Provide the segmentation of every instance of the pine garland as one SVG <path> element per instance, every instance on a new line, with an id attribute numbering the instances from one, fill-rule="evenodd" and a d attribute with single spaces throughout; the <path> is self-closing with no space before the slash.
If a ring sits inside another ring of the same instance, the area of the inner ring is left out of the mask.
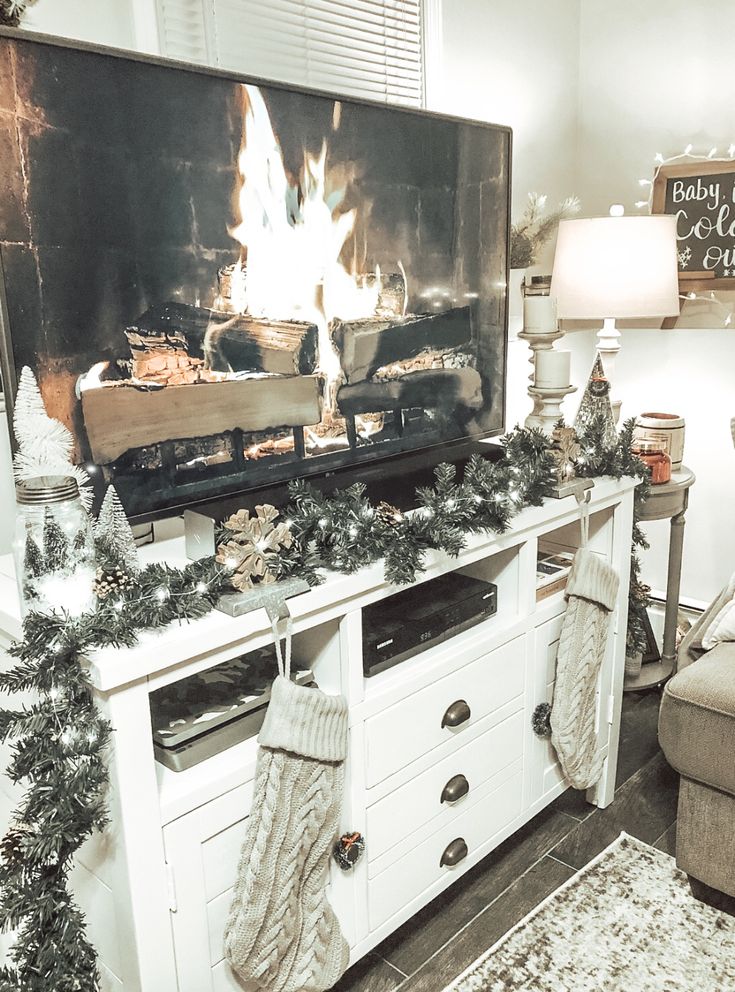
<path id="1" fill-rule="evenodd" d="M 141 631 L 198 619 L 209 613 L 230 583 L 230 574 L 211 557 L 175 570 L 163 564 L 151 564 L 99 600 L 95 610 L 78 616 L 30 612 L 23 622 L 23 640 L 9 648 L 16 665 L 0 675 L 0 692 L 34 694 L 35 701 L 16 710 L 0 709 L 0 740 L 14 740 L 8 776 L 28 789 L 0 846 L 0 926 L 19 930 L 8 964 L 0 969 L 0 992 L 98 992 L 99 982 L 95 951 L 87 939 L 84 918 L 69 892 L 68 877 L 74 856 L 86 839 L 107 822 L 105 753 L 111 730 L 96 711 L 84 657 L 102 646 L 133 647 Z M 295 540 L 269 563 L 279 576 L 300 575 L 313 584 L 321 580 L 316 570 L 325 567 L 348 573 L 383 559 L 388 581 L 407 584 L 425 567 L 426 553 L 433 548 L 458 556 L 469 533 L 504 532 L 517 512 L 525 506 L 540 505 L 554 481 L 555 464 L 548 439 L 538 431 L 517 429 L 502 440 L 505 456 L 497 461 L 471 458 L 460 481 L 453 466 L 439 465 L 434 485 L 417 491 L 419 507 L 411 515 L 372 506 L 359 483 L 326 497 L 304 482 L 291 483 L 291 503 L 284 514 Z M 642 464 L 629 453 L 632 425 L 626 425 L 615 447 L 599 455 L 594 423 L 581 439 L 585 474 L 641 475 Z"/>
<path id="2" fill-rule="evenodd" d="M 605 416 L 601 414 L 592 418 L 585 432 L 579 436 L 583 454 L 577 463 L 577 475 L 587 477 L 606 475 L 619 479 L 625 476 L 637 477 L 640 481 L 634 492 L 633 524 L 628 616 L 626 638 L 626 651 L 629 656 L 645 651 L 647 644 L 643 616 L 651 601 L 648 595 L 650 589 L 642 582 L 639 552 L 649 548 L 649 544 L 640 524 L 641 510 L 650 493 L 650 471 L 643 461 L 631 452 L 635 425 L 634 417 L 625 422 L 613 445 L 605 441 L 608 430 Z"/>
<path id="3" fill-rule="evenodd" d="M 387 581 L 397 584 L 410 584 L 425 567 L 426 552 L 434 548 L 455 557 L 460 554 L 470 533 L 504 533 L 514 515 L 524 506 L 540 505 L 555 482 L 555 463 L 547 437 L 539 431 L 518 428 L 501 440 L 505 457 L 493 462 L 473 455 L 460 482 L 456 477 L 456 467 L 445 462 L 436 468 L 434 486 L 417 489 L 418 508 L 411 514 L 395 514 L 392 519 L 372 506 L 360 482 L 326 496 L 301 479 L 290 484 L 291 503 L 284 512 L 293 538 L 292 548 L 281 553 L 276 564 L 279 577 L 298 575 L 313 583 L 318 580 L 315 570 L 320 567 L 349 574 L 383 559 Z"/>
<path id="4" fill-rule="evenodd" d="M 70 894 L 67 881 L 74 855 L 89 836 L 107 823 L 107 772 L 105 754 L 111 728 L 96 711 L 84 658 L 90 651 L 104 646 L 132 647 L 140 631 L 200 618 L 210 611 L 224 589 L 228 578 L 212 558 L 176 570 L 156 563 L 143 570 L 132 585 L 121 588 L 116 596 L 103 599 L 96 610 L 71 619 L 67 614 L 30 612 L 23 623 L 23 640 L 9 648 L 16 666 L 0 675 L 0 692 L 33 692 L 37 701 L 14 710 L 0 709 L 0 740 L 13 740 L 13 757 L 7 772 L 12 782 L 25 784 L 27 790 L 0 845 L 0 924 L 4 929 L 19 928 L 18 938 L 10 953 L 11 963 L 0 969 L 0 992 L 19 990 L 26 992 L 96 992 L 99 986 L 95 951 L 87 939 L 83 915 Z"/>

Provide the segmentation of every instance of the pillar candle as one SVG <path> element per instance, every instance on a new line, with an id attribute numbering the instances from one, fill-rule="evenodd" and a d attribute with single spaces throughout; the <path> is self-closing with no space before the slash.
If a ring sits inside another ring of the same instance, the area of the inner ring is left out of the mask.
<path id="1" fill-rule="evenodd" d="M 549 296 L 537 295 L 539 296 L 526 296 L 523 301 L 524 331 L 532 333 L 555 333 L 557 329 L 556 306 L 556 298 Z"/>
<path id="2" fill-rule="evenodd" d="M 567 350 L 557 350 L 552 349 L 537 351 L 535 361 L 535 386 L 543 388 L 567 388 L 570 384 L 570 372 L 571 352 Z"/>

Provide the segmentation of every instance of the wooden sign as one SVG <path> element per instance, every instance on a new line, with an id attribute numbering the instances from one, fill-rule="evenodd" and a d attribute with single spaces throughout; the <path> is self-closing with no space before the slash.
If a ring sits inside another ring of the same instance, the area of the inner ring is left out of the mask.
<path id="1" fill-rule="evenodd" d="M 701 289 L 735 289 L 735 161 L 707 161 L 661 165 L 654 180 L 652 210 L 654 214 L 674 214 L 677 218 L 678 252 L 680 288 L 685 292 Z"/>

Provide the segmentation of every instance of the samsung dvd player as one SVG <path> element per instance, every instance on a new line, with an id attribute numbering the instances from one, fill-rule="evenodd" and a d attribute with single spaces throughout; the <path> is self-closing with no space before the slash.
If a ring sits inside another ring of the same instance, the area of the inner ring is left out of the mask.
<path id="1" fill-rule="evenodd" d="M 454 572 L 428 582 L 420 583 L 363 609 L 363 668 L 365 677 L 371 677 L 456 634 L 497 613 L 497 588 L 495 584 Z"/>

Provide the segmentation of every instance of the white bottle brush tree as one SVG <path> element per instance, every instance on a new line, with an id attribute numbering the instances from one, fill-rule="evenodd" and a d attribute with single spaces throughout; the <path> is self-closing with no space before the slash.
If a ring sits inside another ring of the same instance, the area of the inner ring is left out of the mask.
<path id="1" fill-rule="evenodd" d="M 110 484 L 105 495 L 94 530 L 96 553 L 101 572 L 108 576 L 112 576 L 117 572 L 130 576 L 137 574 L 140 569 L 138 554 L 133 535 L 123 507 L 114 486 Z"/>
<path id="2" fill-rule="evenodd" d="M 21 372 L 15 406 L 13 426 L 18 448 L 13 465 L 16 480 L 21 481 L 40 476 L 71 476 L 77 482 L 82 503 L 88 512 L 92 506 L 93 494 L 89 477 L 85 470 L 72 462 L 73 438 L 70 431 L 61 423 L 48 415 L 34 374 L 27 366 Z"/>

